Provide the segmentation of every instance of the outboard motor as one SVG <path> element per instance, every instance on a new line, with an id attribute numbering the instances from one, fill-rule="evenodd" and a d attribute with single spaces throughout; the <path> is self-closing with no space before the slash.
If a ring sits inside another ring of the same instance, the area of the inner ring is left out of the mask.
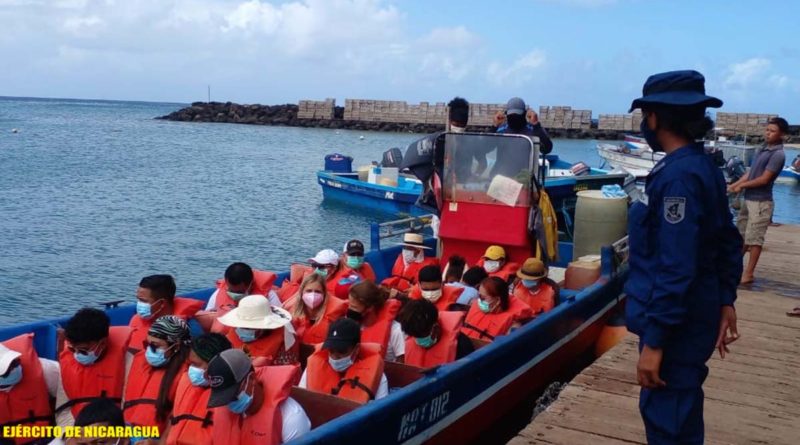
<path id="1" fill-rule="evenodd" d="M 734 182 L 738 180 L 745 174 L 746 170 L 743 161 L 736 156 L 732 156 L 725 164 L 725 171 L 729 178 L 730 182 Z"/>
<path id="2" fill-rule="evenodd" d="M 402 163 L 403 157 L 402 151 L 398 147 L 393 147 L 383 153 L 381 164 L 382 167 L 391 167 L 400 168 Z"/>

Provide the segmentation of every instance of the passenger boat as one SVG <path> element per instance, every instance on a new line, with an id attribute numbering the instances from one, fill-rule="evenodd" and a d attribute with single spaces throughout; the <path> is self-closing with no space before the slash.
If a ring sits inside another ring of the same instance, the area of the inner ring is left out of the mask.
<path id="1" fill-rule="evenodd" d="M 518 403 L 547 386 L 565 365 L 580 354 L 593 348 L 607 320 L 623 301 L 622 286 L 627 276 L 626 243 L 625 239 L 602 248 L 600 277 L 584 289 L 562 290 L 556 308 L 491 343 L 476 342 L 477 351 L 455 362 L 426 370 L 387 361 L 385 372 L 393 389 L 389 396 L 363 406 L 329 395 L 293 388 L 291 396 L 304 407 L 312 422 L 313 431 L 291 442 L 298 444 L 351 444 L 355 443 L 406 444 L 428 443 L 439 444 L 467 443 L 491 425 L 502 420 Z M 474 265 L 488 244 L 502 244 L 511 259 L 529 257 L 532 248 L 528 228 L 533 181 L 530 168 L 523 168 L 518 174 L 499 168 L 492 176 L 460 177 L 446 164 L 441 197 L 443 203 L 437 239 L 428 237 L 425 243 L 445 259 L 458 252 Z M 529 167 L 537 165 L 538 149 L 532 140 L 524 136 L 496 135 L 446 134 L 447 147 L 491 144 L 500 157 L 514 156 L 505 166 L 519 169 L 519 160 Z M 67 317 L 0 328 L 0 341 L 25 333 L 34 333 L 37 351 L 41 356 L 52 359 L 57 357 L 58 328 L 67 321 Z M 389 275 L 392 265 L 401 251 L 401 246 L 381 246 L 392 223 L 372 225 L 371 248 L 366 257 L 380 279 Z M 115 307 L 111 303 L 106 310 L 114 325 L 127 325 L 135 310 L 133 303 Z M 560 242 L 559 259 L 554 265 L 566 266 L 572 258 L 572 243 Z M 420 229 L 420 218 L 410 218 L 399 223 L 417 225 L 401 230 L 389 230 L 392 235 Z M 209 288 L 183 294 L 192 299 L 207 300 L 215 289 Z M 279 275 L 278 284 L 289 276 L 286 272 Z"/>
<path id="2" fill-rule="evenodd" d="M 795 183 L 800 182 L 800 155 L 797 155 L 792 162 L 781 171 L 777 179 L 778 182 Z"/>

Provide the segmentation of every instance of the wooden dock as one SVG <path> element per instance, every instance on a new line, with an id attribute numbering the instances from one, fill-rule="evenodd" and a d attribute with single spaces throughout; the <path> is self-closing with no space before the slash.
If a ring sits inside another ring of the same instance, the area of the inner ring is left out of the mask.
<path id="1" fill-rule="evenodd" d="M 731 353 L 722 361 L 716 353 L 709 362 L 710 374 L 704 386 L 705 404 L 706 444 L 797 444 L 800 438 L 800 318 L 788 318 L 785 313 L 800 304 L 800 226 L 769 227 L 765 246 L 756 273 L 756 283 L 750 287 L 740 286 L 737 303 L 738 327 L 741 338 L 731 346 Z M 636 336 L 630 334 L 623 341 L 576 377 L 561 393 L 559 398 L 511 441 L 509 445 L 540 444 L 646 444 L 643 426 L 638 409 L 639 387 L 636 382 L 635 368 L 638 357 Z"/>

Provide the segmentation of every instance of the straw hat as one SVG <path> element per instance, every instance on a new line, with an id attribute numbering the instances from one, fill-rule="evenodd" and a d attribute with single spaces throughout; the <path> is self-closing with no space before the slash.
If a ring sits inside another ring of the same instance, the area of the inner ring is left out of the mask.
<path id="1" fill-rule="evenodd" d="M 517 277 L 526 280 L 537 280 L 547 276 L 547 270 L 543 262 L 536 258 L 527 258 L 520 269 L 516 273 Z"/>
<path id="2" fill-rule="evenodd" d="M 291 316 L 289 312 L 282 308 L 271 306 L 267 298 L 262 295 L 249 295 L 240 300 L 238 306 L 219 318 L 218 319 L 223 325 L 236 328 L 263 329 L 276 329 L 285 326 L 291 322 Z"/>
<path id="3" fill-rule="evenodd" d="M 429 249 L 431 248 L 424 245 L 424 238 L 422 234 L 416 233 L 406 233 L 403 238 L 403 242 L 399 243 L 399 245 L 423 249 Z"/>

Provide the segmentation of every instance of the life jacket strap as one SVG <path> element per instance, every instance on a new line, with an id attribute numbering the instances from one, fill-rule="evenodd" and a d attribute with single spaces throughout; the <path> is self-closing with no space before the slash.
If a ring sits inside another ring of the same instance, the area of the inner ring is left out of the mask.
<path id="1" fill-rule="evenodd" d="M 101 399 L 108 399 L 117 404 L 118 405 L 122 403 L 122 399 L 118 397 L 114 398 L 107 397 L 107 390 L 102 390 L 100 396 L 90 396 L 77 398 L 69 400 L 56 408 L 55 413 L 58 413 L 75 405 L 83 403 L 90 403 L 96 400 Z"/>
<path id="2" fill-rule="evenodd" d="M 331 389 L 331 395 L 338 395 L 342 388 L 344 388 L 349 383 L 352 389 L 358 388 L 361 389 L 367 393 L 370 401 L 375 399 L 375 395 L 370 388 L 359 381 L 359 376 L 354 377 L 356 378 L 350 379 L 341 379 L 336 387 Z"/>
<path id="3" fill-rule="evenodd" d="M 170 421 L 173 426 L 177 424 L 182 421 L 196 421 L 201 422 L 203 428 L 210 427 L 213 423 L 212 417 L 213 413 L 209 410 L 207 412 L 205 417 L 199 417 L 192 414 L 183 414 L 176 416 L 172 416 Z"/>
<path id="4" fill-rule="evenodd" d="M 485 330 L 479 328 L 473 325 L 466 322 L 464 322 L 462 327 L 466 328 L 471 329 L 476 332 L 479 333 L 481 338 L 485 337 L 492 341 L 496 338 L 495 337 Z"/>

